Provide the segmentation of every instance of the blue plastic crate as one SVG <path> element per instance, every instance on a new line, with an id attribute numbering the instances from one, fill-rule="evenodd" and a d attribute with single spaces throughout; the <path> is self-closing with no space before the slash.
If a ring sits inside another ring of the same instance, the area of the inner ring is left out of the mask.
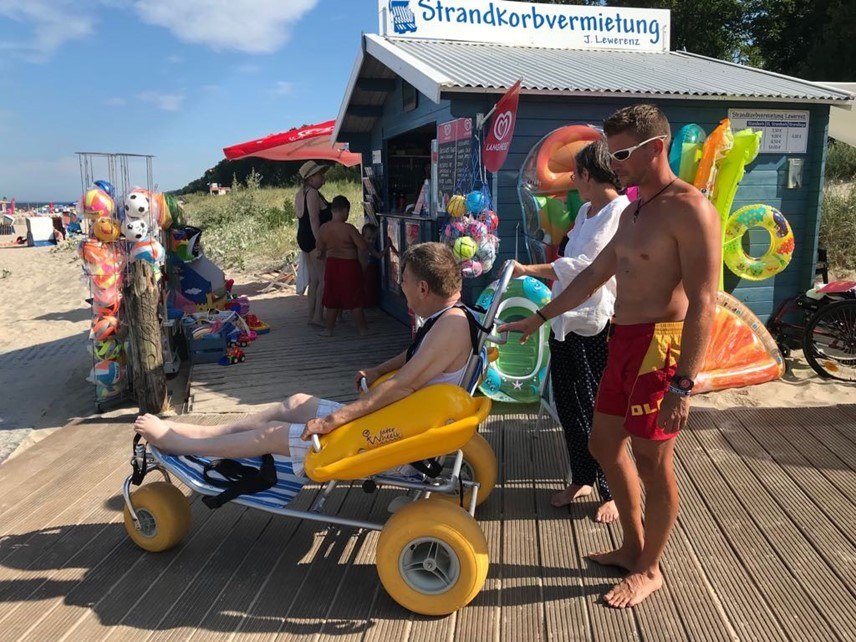
<path id="1" fill-rule="evenodd" d="M 186 331 L 185 334 L 188 343 L 188 347 L 191 363 L 196 364 L 215 363 L 226 353 L 227 345 L 226 339 L 218 334 L 208 335 L 198 339 L 194 339 L 190 331 Z"/>

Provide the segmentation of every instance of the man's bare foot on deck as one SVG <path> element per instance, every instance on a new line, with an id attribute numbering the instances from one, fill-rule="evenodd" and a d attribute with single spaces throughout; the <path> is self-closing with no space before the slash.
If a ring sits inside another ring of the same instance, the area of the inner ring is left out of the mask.
<path id="1" fill-rule="evenodd" d="M 618 511 L 614 501 L 610 500 L 602 503 L 597 509 L 594 521 L 607 524 L 615 522 L 618 518 Z"/>
<path id="2" fill-rule="evenodd" d="M 148 442 L 153 444 L 166 452 L 175 452 L 175 447 L 183 438 L 175 432 L 172 427 L 155 415 L 147 414 L 138 416 L 134 425 L 134 430 L 139 434 Z"/>
<path id="3" fill-rule="evenodd" d="M 589 553 L 585 558 L 598 564 L 605 566 L 614 566 L 622 569 L 628 572 L 636 566 L 638 553 L 634 553 L 628 552 L 620 548 L 616 550 L 593 553 Z"/>
<path id="4" fill-rule="evenodd" d="M 566 506 L 575 500 L 582 497 L 588 496 L 592 491 L 592 487 L 588 485 L 579 485 L 573 484 L 568 486 L 563 490 L 553 495 L 550 502 L 552 506 L 557 508 Z"/>
<path id="5" fill-rule="evenodd" d="M 636 606 L 653 593 L 661 588 L 663 583 L 662 575 L 658 569 L 655 573 L 649 572 L 633 573 L 616 585 L 604 597 L 605 604 L 615 608 L 624 608 Z"/>

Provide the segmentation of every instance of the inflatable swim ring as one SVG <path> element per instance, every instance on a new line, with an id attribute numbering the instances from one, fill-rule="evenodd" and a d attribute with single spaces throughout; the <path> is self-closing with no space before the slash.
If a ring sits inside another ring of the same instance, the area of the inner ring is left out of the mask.
<path id="1" fill-rule="evenodd" d="M 548 339 L 550 327 L 546 324 L 524 344 L 520 344 L 517 336 L 511 336 L 506 344 L 500 345 L 498 358 L 489 364 L 484 378 L 479 388 L 486 396 L 497 401 L 527 403 L 538 401 L 542 381 L 546 375 L 549 353 Z M 529 316 L 551 300 L 551 292 L 543 283 L 531 277 L 512 279 L 501 300 L 496 316 L 497 323 L 514 321 Z M 499 282 L 495 281 L 486 288 L 478 298 L 476 305 L 488 310 Z"/>
<path id="2" fill-rule="evenodd" d="M 764 325 L 747 306 L 725 292 L 718 292 L 717 307 L 709 345 L 701 372 L 697 375 L 693 393 L 705 392 L 752 385 L 774 380 L 781 377 L 785 369 L 783 357 L 774 340 Z"/>
<path id="3" fill-rule="evenodd" d="M 708 198 L 712 196 L 716 175 L 718 161 L 731 149 L 733 141 L 729 119 L 725 118 L 704 142 L 702 154 L 693 184 Z"/>
<path id="4" fill-rule="evenodd" d="M 669 162 L 672 172 L 684 181 L 692 183 L 695 177 L 702 153 L 703 145 L 706 138 L 706 132 L 696 124 L 689 124 L 682 127 L 673 139 L 669 155 Z"/>
<path id="5" fill-rule="evenodd" d="M 794 249 L 794 238 L 790 225 L 780 211 L 768 205 L 756 204 L 740 208 L 729 217 L 726 227 L 723 251 L 723 260 L 732 272 L 740 278 L 757 281 L 765 279 L 784 270 L 790 262 Z M 770 246 L 766 253 L 758 258 L 750 257 L 743 249 L 742 239 L 748 228 L 759 227 L 766 229 L 770 236 Z"/>
<path id="6" fill-rule="evenodd" d="M 536 159 L 536 169 L 540 193 L 559 193 L 574 189 L 575 155 L 584 147 L 591 142 L 601 138 L 603 133 L 588 125 L 568 125 L 554 131 L 539 143 L 540 147 Z"/>

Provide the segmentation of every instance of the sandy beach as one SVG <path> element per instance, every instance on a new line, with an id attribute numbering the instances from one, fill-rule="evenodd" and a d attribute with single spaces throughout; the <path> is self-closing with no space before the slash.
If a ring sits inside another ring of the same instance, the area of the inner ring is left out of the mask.
<path id="1" fill-rule="evenodd" d="M 13 237 L 0 237 L 0 282 L 6 303 L 5 310 L 9 330 L 0 336 L 0 450 L 0 462 L 20 447 L 25 447 L 55 429 L 95 412 L 93 388 L 85 379 L 92 363 L 87 347 L 90 318 L 89 306 L 84 300 L 89 296 L 73 246 L 34 248 L 6 246 Z M 733 407 L 798 407 L 832 405 L 853 400 L 854 385 L 821 380 L 796 351 L 782 380 L 752 387 L 694 396 L 694 406 L 721 409 Z"/>

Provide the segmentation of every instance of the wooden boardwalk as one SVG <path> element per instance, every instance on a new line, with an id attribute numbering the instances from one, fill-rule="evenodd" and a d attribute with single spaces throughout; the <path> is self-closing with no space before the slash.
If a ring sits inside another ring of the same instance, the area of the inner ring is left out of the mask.
<path id="1" fill-rule="evenodd" d="M 377 534 L 277 517 L 230 504 L 214 512 L 192 498 L 193 527 L 186 541 L 162 554 L 143 553 L 128 540 L 122 522 L 121 483 L 130 470 L 132 416 L 108 420 L 94 419 L 60 430 L 0 467 L 0 640 L 293 640 L 390 641 L 681 640 L 848 641 L 856 635 L 856 406 L 771 410 L 695 411 L 678 444 L 676 461 L 683 507 L 663 564 L 666 587 L 636 609 L 619 611 L 602 606 L 600 596 L 621 576 L 582 559 L 586 552 L 616 545 L 620 529 L 590 522 L 594 499 L 561 510 L 549 507 L 549 496 L 562 486 L 565 466 L 562 430 L 549 423 L 536 432 L 534 413 L 496 406 L 481 429 L 496 451 L 500 464 L 498 487 L 476 515 L 488 539 L 492 564 L 486 585 L 471 605 L 446 618 L 418 617 L 397 606 L 379 584 L 374 564 Z M 217 395 L 201 400 L 202 392 L 214 388 L 214 367 L 192 381 L 195 412 L 185 420 L 216 423 L 248 404 L 272 402 L 295 390 L 338 390 L 326 375 L 302 377 L 307 358 L 319 360 L 328 344 L 303 332 L 304 339 L 270 352 L 269 363 L 282 365 L 255 387 L 242 379 L 263 349 L 260 341 L 246 364 L 224 368 Z M 368 494 L 356 486 L 336 489 L 327 506 L 336 513 L 362 519 L 384 521 L 392 490 Z M 318 489 L 308 486 L 294 502 L 308 508 Z M 389 326 L 390 335 L 406 341 L 406 328 Z M 354 356 L 344 338 L 337 351 Z M 391 338 L 374 350 L 392 350 Z"/>

